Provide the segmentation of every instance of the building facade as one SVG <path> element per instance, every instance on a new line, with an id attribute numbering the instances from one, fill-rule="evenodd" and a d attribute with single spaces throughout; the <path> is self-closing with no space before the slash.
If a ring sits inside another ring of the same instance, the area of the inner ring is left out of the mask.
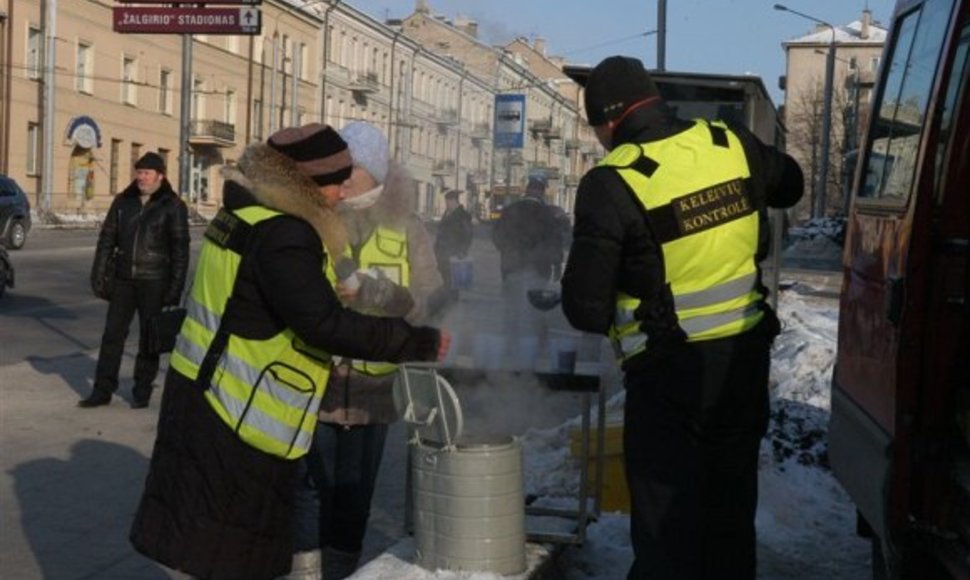
<path id="1" fill-rule="evenodd" d="M 798 217 L 808 217 L 815 197 L 822 163 L 828 163 L 825 205 L 827 215 L 840 214 L 845 208 L 854 168 L 854 151 L 868 114 L 874 80 L 877 76 L 887 30 L 874 20 L 869 10 L 864 10 L 860 19 L 843 26 L 828 27 L 820 24 L 812 33 L 783 43 L 786 54 L 786 74 L 781 83 L 785 92 L 784 121 L 787 131 L 787 149 L 800 163 L 806 178 L 806 192 L 796 210 Z M 830 48 L 834 51 L 834 68 L 832 92 L 829 157 L 822 160 L 821 142 L 825 88 L 826 57 Z"/>
<path id="2" fill-rule="evenodd" d="M 458 26 L 430 15 L 420 1 L 414 16 L 439 24 L 430 36 L 418 34 L 403 21 L 381 22 L 343 2 L 324 0 L 263 0 L 261 34 L 251 36 L 191 35 L 190 74 L 183 74 L 183 40 L 180 34 L 119 34 L 112 31 L 112 7 L 118 4 L 104 0 L 0 0 L 0 172 L 16 179 L 31 197 L 38 212 L 61 216 L 101 213 L 134 176 L 133 162 L 146 152 L 157 151 L 168 162 L 170 182 L 202 215 L 213 215 L 221 200 L 221 166 L 234 163 L 248 143 L 260 141 L 281 127 L 322 121 L 339 128 L 351 120 L 365 120 L 380 126 L 388 135 L 394 159 L 411 170 L 417 182 L 413 208 L 429 218 L 441 214 L 444 190 L 459 189 L 470 206 L 478 208 L 496 188 L 521 189 L 528 175 L 542 172 L 554 186 L 554 200 L 566 206 L 572 201 L 567 192 L 601 152 L 580 117 L 579 90 L 527 45 L 500 49 L 485 46 Z M 495 95 L 516 90 L 529 92 L 527 144 L 516 156 L 495 148 L 492 137 Z M 469 53 L 462 59 L 437 46 L 455 37 L 469 39 Z M 180 146 L 182 106 L 189 116 L 185 155 Z M 511 183 L 504 165 L 496 171 L 499 158 L 515 165 Z M 57 12 L 53 29 L 44 11 L 53 5 Z M 45 160 L 49 158 L 49 186 L 45 186 Z M 44 140 L 48 119 L 52 140 Z"/>

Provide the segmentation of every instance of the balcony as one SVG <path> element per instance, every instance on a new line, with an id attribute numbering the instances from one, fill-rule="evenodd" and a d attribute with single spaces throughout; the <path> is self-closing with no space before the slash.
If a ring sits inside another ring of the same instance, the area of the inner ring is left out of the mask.
<path id="1" fill-rule="evenodd" d="M 487 171 L 483 170 L 476 170 L 469 173 L 469 179 L 472 183 L 479 184 L 483 184 L 488 182 L 488 175 Z"/>
<path id="2" fill-rule="evenodd" d="M 574 150 L 580 150 L 582 146 L 582 141 L 578 139 L 567 139 L 564 144 L 567 151 Z"/>
<path id="3" fill-rule="evenodd" d="M 221 121 L 209 120 L 192 120 L 190 126 L 189 143 L 193 145 L 205 145 L 221 147 L 231 147 L 235 145 L 235 125 Z"/>
<path id="4" fill-rule="evenodd" d="M 565 186 L 570 187 L 577 187 L 582 177 L 578 175 L 566 175 L 564 181 Z"/>
<path id="5" fill-rule="evenodd" d="M 359 73 L 350 84 L 350 91 L 360 94 L 368 94 L 378 92 L 380 88 L 377 73 L 375 72 Z"/>
<path id="6" fill-rule="evenodd" d="M 439 109 L 435 111 L 435 122 L 440 128 L 444 128 L 458 124 L 458 113 L 456 109 Z"/>
<path id="7" fill-rule="evenodd" d="M 552 123 L 551 119 L 534 119 L 529 122 L 529 130 L 534 133 L 540 134 L 544 134 L 548 132 L 552 129 Z"/>
<path id="8" fill-rule="evenodd" d="M 535 172 L 543 174 L 547 180 L 559 180 L 561 173 L 558 167 L 544 165 L 542 164 L 538 164 L 533 167 L 533 169 Z"/>
<path id="9" fill-rule="evenodd" d="M 491 130 L 488 123 L 477 123 L 470 129 L 469 134 L 470 138 L 477 143 L 487 140 L 491 137 Z"/>
<path id="10" fill-rule="evenodd" d="M 455 162 L 450 160 L 446 160 L 444 161 L 439 161 L 434 164 L 432 171 L 433 175 L 441 176 L 450 175 L 454 174 L 455 170 Z"/>

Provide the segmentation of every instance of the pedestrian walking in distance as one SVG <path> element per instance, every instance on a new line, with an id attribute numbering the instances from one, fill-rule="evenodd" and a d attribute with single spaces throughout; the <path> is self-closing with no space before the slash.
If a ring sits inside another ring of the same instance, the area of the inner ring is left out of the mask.
<path id="1" fill-rule="evenodd" d="M 451 302 L 458 299 L 459 288 L 453 288 L 451 258 L 461 259 L 466 258 L 471 247 L 473 236 L 473 229 L 471 216 L 460 203 L 460 192 L 456 190 L 450 190 L 444 194 L 445 202 L 445 211 L 439 223 L 434 245 L 434 249 L 439 271 L 443 280 L 442 294 L 444 295 L 444 302 Z"/>

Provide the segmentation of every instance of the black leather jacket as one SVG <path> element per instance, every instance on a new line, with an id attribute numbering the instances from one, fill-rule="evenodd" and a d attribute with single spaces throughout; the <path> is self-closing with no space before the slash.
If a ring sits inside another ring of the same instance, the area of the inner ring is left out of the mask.
<path id="1" fill-rule="evenodd" d="M 166 280 L 168 284 L 164 299 L 166 305 L 178 304 L 185 283 L 189 259 L 188 209 L 165 179 L 159 189 L 142 205 L 137 185 L 133 182 L 114 199 L 100 231 L 91 277 L 96 296 L 105 293 L 98 288 L 111 288 L 105 281 L 112 274 L 119 279 L 140 280 Z M 109 272 L 110 256 L 115 253 L 114 272 Z"/>

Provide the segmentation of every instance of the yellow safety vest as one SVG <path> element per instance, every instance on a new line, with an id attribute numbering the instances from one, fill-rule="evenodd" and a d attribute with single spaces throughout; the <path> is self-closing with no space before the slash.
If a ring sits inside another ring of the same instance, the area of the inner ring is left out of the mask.
<path id="1" fill-rule="evenodd" d="M 230 334 L 226 347 L 205 390 L 205 398 L 215 412 L 244 442 L 266 453 L 286 459 L 296 459 L 308 453 L 317 419 L 317 412 L 329 377 L 331 365 L 330 356 L 321 350 L 309 347 L 287 327 L 270 338 L 257 340 Z M 235 283 L 242 257 L 240 249 L 229 244 L 230 234 L 281 214 L 268 208 L 253 206 L 230 212 L 222 210 L 209 226 L 201 250 L 190 294 L 186 302 L 187 314 L 170 361 L 170 366 L 189 379 L 196 380 L 207 352 L 217 333 Z"/>
<path id="2" fill-rule="evenodd" d="M 651 230 L 661 244 L 666 282 L 670 284 L 679 325 L 685 331 L 688 341 L 701 341 L 737 335 L 755 326 L 763 316 L 755 257 L 759 238 L 759 215 L 748 194 L 750 172 L 740 140 L 722 123 L 697 120 L 692 128 L 669 138 L 643 144 L 623 144 L 612 151 L 600 164 L 615 168 L 645 209 Z M 620 359 L 626 360 L 646 349 L 648 338 L 633 315 L 640 304 L 640 299 L 621 293 L 617 297 L 616 316 L 610 335 Z"/>
<path id="3" fill-rule="evenodd" d="M 406 288 L 410 287 L 410 270 L 407 235 L 405 230 L 398 230 L 378 225 L 360 249 L 356 261 L 361 269 L 375 268 L 396 284 Z M 354 359 L 351 367 L 360 372 L 371 375 L 388 375 L 397 371 L 398 365 L 392 363 L 360 360 Z M 326 273 L 332 284 L 336 284 L 337 279 L 333 264 L 334 260 L 330 260 Z M 383 315 L 383 312 L 371 311 L 365 309 L 361 312 L 376 315 Z M 345 257 L 353 257 L 348 247 L 345 252 Z"/>

